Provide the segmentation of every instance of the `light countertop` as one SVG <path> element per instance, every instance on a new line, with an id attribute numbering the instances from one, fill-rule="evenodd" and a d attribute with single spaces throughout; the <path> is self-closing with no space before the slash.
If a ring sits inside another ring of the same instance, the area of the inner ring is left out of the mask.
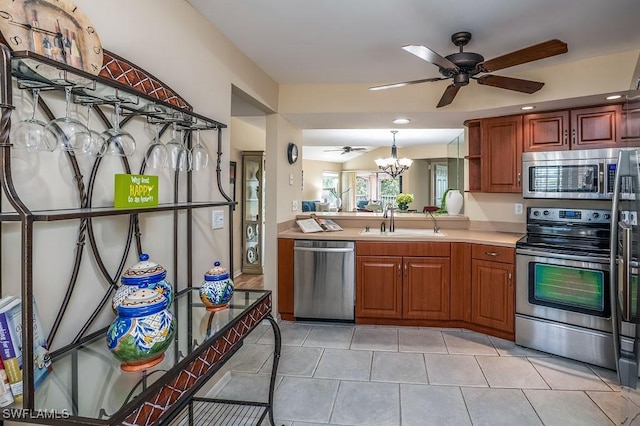
<path id="1" fill-rule="evenodd" d="M 293 239 L 324 240 L 372 241 L 386 241 L 388 242 L 399 241 L 461 242 L 476 243 L 510 247 L 515 247 L 517 240 L 521 238 L 524 234 L 460 229 L 442 229 L 443 236 L 405 235 L 398 235 L 390 236 L 362 233 L 363 227 L 346 228 L 342 231 L 326 232 L 304 233 L 297 229 L 293 229 L 287 230 L 278 234 L 278 238 Z"/>

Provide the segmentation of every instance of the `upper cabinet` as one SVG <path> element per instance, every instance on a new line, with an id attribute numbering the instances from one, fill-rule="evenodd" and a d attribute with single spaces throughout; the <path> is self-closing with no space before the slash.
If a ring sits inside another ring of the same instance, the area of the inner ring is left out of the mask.
<path id="1" fill-rule="evenodd" d="M 482 192 L 521 192 L 521 164 L 522 142 L 522 116 L 508 116 L 485 119 L 481 122 L 482 176 Z"/>
<path id="2" fill-rule="evenodd" d="M 535 152 L 619 147 L 640 145 L 640 109 L 636 106 L 623 108 L 622 104 L 609 105 L 518 115 L 466 120 L 467 133 L 468 155 L 464 158 L 468 161 L 469 179 L 467 192 L 521 193 L 521 162 L 522 152 Z"/>
<path id="3" fill-rule="evenodd" d="M 524 145 L 523 149 L 525 152 L 540 151 L 550 151 L 565 150 L 569 149 L 570 115 L 568 111 L 555 111 L 535 114 L 527 114 L 523 116 L 523 135 Z"/>
<path id="4" fill-rule="evenodd" d="M 610 148 L 620 146 L 621 137 L 620 126 L 622 110 L 621 104 L 585 108 L 523 115 L 524 143 L 523 151 L 527 152 L 540 151 L 551 151 L 575 149 Z"/>

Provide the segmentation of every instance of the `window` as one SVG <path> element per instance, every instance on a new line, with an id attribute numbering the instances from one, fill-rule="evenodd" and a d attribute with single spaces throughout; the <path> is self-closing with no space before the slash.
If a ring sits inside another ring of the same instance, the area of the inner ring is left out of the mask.
<path id="1" fill-rule="evenodd" d="M 377 173 L 377 178 L 379 189 L 378 193 L 380 194 L 379 198 L 383 206 L 389 203 L 395 205 L 395 200 L 398 194 L 402 192 L 402 179 L 401 175 L 398 179 L 394 179 L 385 173 Z"/>
<path id="2" fill-rule="evenodd" d="M 339 173 L 331 171 L 324 171 L 322 177 L 322 200 L 328 203 L 333 207 L 338 207 L 340 203 L 338 194 L 340 193 L 339 188 Z"/>

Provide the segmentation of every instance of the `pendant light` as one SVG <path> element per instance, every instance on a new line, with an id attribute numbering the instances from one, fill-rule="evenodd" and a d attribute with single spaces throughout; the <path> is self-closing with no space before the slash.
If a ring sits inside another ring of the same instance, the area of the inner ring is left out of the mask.
<path id="1" fill-rule="evenodd" d="M 391 150 L 391 157 L 384 159 L 380 158 L 375 160 L 378 167 L 383 171 L 388 174 L 394 179 L 400 175 L 409 168 L 412 164 L 413 160 L 407 158 L 397 159 L 397 150 L 395 137 L 398 132 L 397 130 L 392 130 L 391 132 L 393 135 L 393 144 Z"/>

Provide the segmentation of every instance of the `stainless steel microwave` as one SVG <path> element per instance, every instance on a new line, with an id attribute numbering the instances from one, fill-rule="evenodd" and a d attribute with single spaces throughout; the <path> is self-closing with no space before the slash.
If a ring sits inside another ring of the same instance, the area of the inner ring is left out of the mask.
<path id="1" fill-rule="evenodd" d="M 615 174 L 617 165 L 618 153 L 621 149 L 612 149 L 577 150 L 522 153 L 522 166 L 523 180 L 522 185 L 524 198 L 567 199 L 612 199 Z M 625 188 L 623 183 L 622 193 L 631 193 L 631 187 Z"/>

